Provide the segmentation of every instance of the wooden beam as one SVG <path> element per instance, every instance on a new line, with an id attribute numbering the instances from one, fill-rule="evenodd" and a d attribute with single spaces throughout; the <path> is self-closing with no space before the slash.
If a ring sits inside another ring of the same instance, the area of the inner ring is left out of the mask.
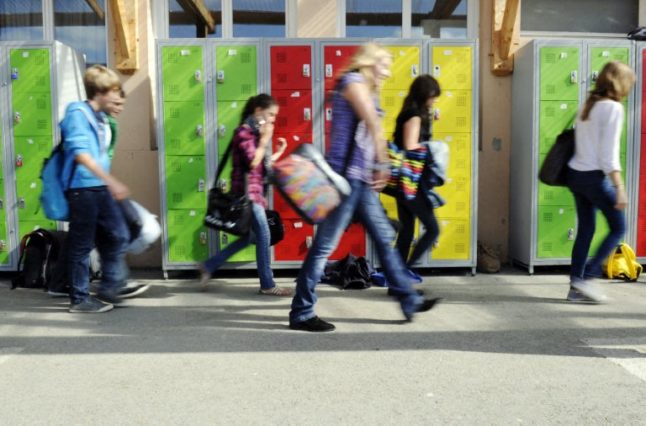
<path id="1" fill-rule="evenodd" d="M 137 34 L 138 30 L 137 25 L 137 18 L 138 0 L 109 0 L 112 20 L 114 25 L 116 53 L 116 69 L 125 74 L 132 74 L 139 68 Z"/>
<path id="2" fill-rule="evenodd" d="M 177 0 L 177 3 L 188 13 L 192 14 L 202 23 L 207 27 L 209 33 L 215 33 L 215 22 L 208 9 L 205 5 L 203 0 Z"/>
<path id="3" fill-rule="evenodd" d="M 489 55 L 491 59 L 491 70 L 494 75 L 501 76 L 510 75 L 513 71 L 513 54 L 519 43 L 520 13 L 520 0 L 493 0 L 492 29 L 492 37 L 491 52 Z"/>
<path id="4" fill-rule="evenodd" d="M 461 0 L 437 0 L 430 14 L 430 19 L 446 19 L 450 17 L 453 13 L 459 4 L 460 4 Z"/>
<path id="5" fill-rule="evenodd" d="M 94 11 L 101 21 L 104 21 L 105 17 L 105 13 L 101 6 L 96 0 L 85 0 L 85 1 L 93 11 Z"/>

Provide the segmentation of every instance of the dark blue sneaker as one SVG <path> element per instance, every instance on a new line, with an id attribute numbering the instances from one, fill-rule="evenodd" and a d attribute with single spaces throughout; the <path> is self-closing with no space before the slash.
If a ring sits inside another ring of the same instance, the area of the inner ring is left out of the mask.
<path id="1" fill-rule="evenodd" d="M 72 304 L 69 309 L 69 312 L 74 313 L 101 313 L 109 311 L 113 309 L 114 307 L 111 303 L 106 303 L 91 296 L 84 301 L 77 304 Z"/>
<path id="2" fill-rule="evenodd" d="M 372 274 L 371 275 L 371 281 L 373 285 L 381 287 L 388 287 L 388 283 L 383 272 L 376 272 Z"/>

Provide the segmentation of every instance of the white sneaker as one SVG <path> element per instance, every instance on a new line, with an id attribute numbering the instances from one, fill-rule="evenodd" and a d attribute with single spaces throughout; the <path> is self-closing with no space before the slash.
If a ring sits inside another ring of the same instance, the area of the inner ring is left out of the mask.
<path id="1" fill-rule="evenodd" d="M 582 294 L 588 298 L 598 303 L 603 303 L 607 301 L 607 297 L 603 291 L 598 284 L 594 283 L 593 280 L 588 280 L 574 279 L 570 281 L 570 286 L 574 288 Z"/>

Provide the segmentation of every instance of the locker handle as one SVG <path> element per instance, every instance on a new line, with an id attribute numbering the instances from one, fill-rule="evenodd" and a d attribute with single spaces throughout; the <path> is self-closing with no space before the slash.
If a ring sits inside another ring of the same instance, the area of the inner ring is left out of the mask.
<path id="1" fill-rule="evenodd" d="M 574 240 L 574 230 L 573 228 L 569 228 L 567 234 L 567 239 L 570 241 Z"/>
<path id="2" fill-rule="evenodd" d="M 329 107 L 325 109 L 325 115 L 326 121 L 331 121 L 332 119 L 332 108 L 329 108 Z"/>
<path id="3" fill-rule="evenodd" d="M 198 192 L 205 192 L 205 185 L 206 187 L 205 180 L 203 179 L 199 179 L 198 182 Z"/>
<path id="4" fill-rule="evenodd" d="M 225 74 L 224 70 L 218 70 L 216 75 L 216 79 L 218 83 L 223 83 L 225 79 Z"/>
<path id="5" fill-rule="evenodd" d="M 440 65 L 435 65 L 433 68 L 433 76 L 437 78 L 440 77 L 441 71 L 441 69 Z"/>
<path id="6" fill-rule="evenodd" d="M 305 240 L 305 244 L 308 249 L 311 248 L 313 241 L 312 236 L 306 236 Z"/>
<path id="7" fill-rule="evenodd" d="M 0 240 L 0 251 L 5 251 L 6 247 L 6 241 L 4 240 Z"/>
<path id="8" fill-rule="evenodd" d="M 202 80 L 202 76 L 201 69 L 200 71 L 199 69 L 195 71 L 194 76 L 195 80 L 199 82 L 203 81 Z"/>
<path id="9" fill-rule="evenodd" d="M 13 120 L 14 118 L 14 123 L 17 124 L 21 123 L 22 119 L 21 113 L 19 112 L 15 112 L 14 115 Z"/>
<path id="10" fill-rule="evenodd" d="M 11 73 L 11 80 L 15 80 L 19 79 L 19 72 L 18 68 L 13 67 Z"/>
<path id="11" fill-rule="evenodd" d="M 332 78 L 333 76 L 333 65 L 331 64 L 325 64 L 325 77 L 328 78 Z"/>
<path id="12" fill-rule="evenodd" d="M 200 234 L 200 242 L 203 246 L 204 245 L 207 243 L 207 235 L 205 231 L 201 231 Z"/>
<path id="13" fill-rule="evenodd" d="M 597 71 L 593 71 L 591 77 L 592 82 L 596 82 L 598 78 L 599 72 Z"/>
<path id="14" fill-rule="evenodd" d="M 221 240 L 223 245 L 228 245 L 228 234 L 224 233 L 221 233 Z"/>
<path id="15" fill-rule="evenodd" d="M 222 124 L 218 126 L 218 133 L 219 137 L 224 137 L 226 133 L 226 127 Z"/>
<path id="16" fill-rule="evenodd" d="M 578 81 L 578 71 L 574 70 L 575 71 L 571 71 L 570 76 L 570 81 L 572 84 L 576 84 Z"/>
<path id="17" fill-rule="evenodd" d="M 311 73 L 310 66 L 310 64 L 303 64 L 302 75 L 305 77 L 310 77 Z"/>
<path id="18" fill-rule="evenodd" d="M 19 153 L 16 157 L 16 159 L 15 163 L 16 167 L 22 167 L 23 165 L 23 156 L 20 154 Z"/>
<path id="19" fill-rule="evenodd" d="M 303 113 L 304 111 L 304 120 L 307 121 L 311 121 L 311 109 L 309 108 L 304 108 Z"/>
<path id="20" fill-rule="evenodd" d="M 411 76 L 413 77 L 417 77 L 418 75 L 418 68 L 417 64 L 413 64 L 411 67 Z"/>
<path id="21" fill-rule="evenodd" d="M 18 200 L 18 208 L 23 209 L 25 208 L 25 201 L 24 197 L 20 197 Z"/>
<path id="22" fill-rule="evenodd" d="M 202 137 L 204 136 L 204 132 L 203 127 L 202 125 L 197 125 L 196 130 L 195 132 L 198 137 Z"/>
<path id="23" fill-rule="evenodd" d="M 4 209 L 4 200 L 2 199 L 0 199 L 0 209 Z"/>
<path id="24" fill-rule="evenodd" d="M 433 111 L 433 120 L 435 121 L 440 120 L 440 109 L 438 108 L 434 108 Z"/>

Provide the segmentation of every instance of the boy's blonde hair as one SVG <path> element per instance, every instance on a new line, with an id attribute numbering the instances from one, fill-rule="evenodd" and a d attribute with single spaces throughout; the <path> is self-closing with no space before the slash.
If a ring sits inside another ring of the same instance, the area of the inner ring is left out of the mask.
<path id="1" fill-rule="evenodd" d="M 618 61 L 612 61 L 605 64 L 598 76 L 594 87 L 586 101 L 581 117 L 583 121 L 587 120 L 592 107 L 601 99 L 608 98 L 616 101 L 620 101 L 628 95 L 635 82 L 636 78 L 634 71 L 627 65 Z"/>
<path id="2" fill-rule="evenodd" d="M 375 43 L 370 42 L 362 45 L 353 56 L 348 66 L 341 71 L 341 74 L 351 71 L 357 71 L 363 75 L 372 91 L 376 91 L 378 90 L 376 78 L 373 67 L 382 60 L 386 58 L 392 59 L 391 53 L 383 47 Z"/>
<path id="3" fill-rule="evenodd" d="M 89 99 L 93 99 L 98 94 L 104 94 L 113 91 L 122 91 L 121 83 L 117 74 L 112 70 L 102 65 L 93 65 L 85 71 L 83 79 L 87 97 Z"/>

